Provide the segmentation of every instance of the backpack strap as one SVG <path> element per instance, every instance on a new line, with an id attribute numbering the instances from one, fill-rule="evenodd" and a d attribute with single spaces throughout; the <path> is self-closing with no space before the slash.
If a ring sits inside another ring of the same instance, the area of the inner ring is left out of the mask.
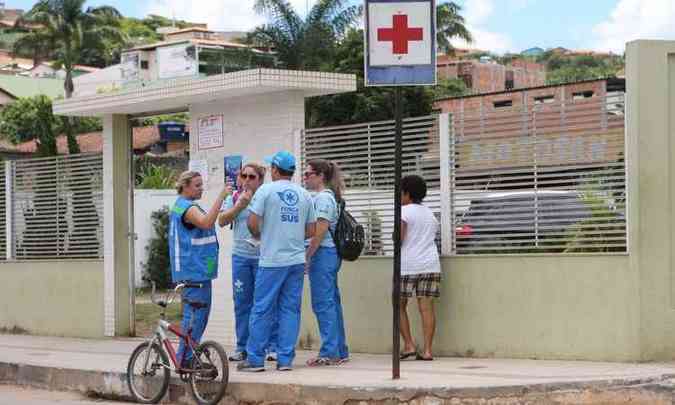
<path id="1" fill-rule="evenodd" d="M 338 215 L 336 223 L 336 229 L 338 224 L 339 224 L 345 210 L 346 203 L 345 202 L 342 198 L 339 202 L 336 200 L 338 207 Z M 335 238 L 335 233 L 332 229 L 331 231 L 330 227 L 330 225 L 328 229 L 335 245 L 338 246 L 338 244 Z"/>

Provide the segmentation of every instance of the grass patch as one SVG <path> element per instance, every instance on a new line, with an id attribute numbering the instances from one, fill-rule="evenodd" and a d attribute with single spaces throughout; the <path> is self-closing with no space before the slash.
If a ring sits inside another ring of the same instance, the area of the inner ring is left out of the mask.
<path id="1" fill-rule="evenodd" d="M 136 336 L 149 336 L 155 329 L 160 315 L 161 309 L 159 306 L 151 303 L 137 303 L 135 308 L 136 310 L 136 320 L 135 324 L 136 328 Z M 167 321 L 174 323 L 179 323 L 181 318 L 181 304 L 178 302 L 173 302 L 166 310 Z"/>

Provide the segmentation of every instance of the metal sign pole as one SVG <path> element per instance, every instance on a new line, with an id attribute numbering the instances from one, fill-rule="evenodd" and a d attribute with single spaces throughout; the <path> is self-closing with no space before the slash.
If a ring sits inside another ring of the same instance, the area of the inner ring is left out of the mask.
<path id="1" fill-rule="evenodd" d="M 401 88 L 396 86 L 395 91 L 395 145 L 394 212 L 394 257 L 392 298 L 393 312 L 393 338 L 392 361 L 392 379 L 400 379 L 400 315 L 401 259 L 401 189 L 402 159 L 402 123 L 401 100 Z"/>
<path id="2" fill-rule="evenodd" d="M 392 284 L 393 330 L 392 366 L 392 379 L 400 379 L 400 310 L 401 268 L 401 222 L 400 185 L 402 169 L 402 129 L 401 86 L 436 85 L 436 79 L 436 19 L 435 0 L 365 0 L 364 61 L 365 86 L 394 86 L 395 124 L 394 231 L 394 260 Z"/>

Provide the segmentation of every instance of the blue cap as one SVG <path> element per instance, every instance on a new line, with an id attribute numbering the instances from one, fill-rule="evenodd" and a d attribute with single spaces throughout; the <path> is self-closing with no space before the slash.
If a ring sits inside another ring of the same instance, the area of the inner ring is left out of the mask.
<path id="1" fill-rule="evenodd" d="M 295 172 L 296 168 L 296 161 L 294 156 L 290 152 L 286 151 L 279 151 L 273 155 L 265 158 L 265 161 L 269 164 L 273 165 L 285 171 L 290 172 Z"/>

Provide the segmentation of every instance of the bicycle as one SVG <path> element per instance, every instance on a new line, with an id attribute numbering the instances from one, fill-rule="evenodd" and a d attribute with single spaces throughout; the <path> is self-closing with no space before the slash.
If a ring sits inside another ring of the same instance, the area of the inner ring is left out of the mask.
<path id="1" fill-rule="evenodd" d="M 166 320 L 166 309 L 175 299 L 179 291 L 185 288 L 202 288 L 201 284 L 189 283 L 181 283 L 167 293 L 164 300 L 157 300 L 155 294 L 155 283 L 152 282 L 151 302 L 162 308 L 156 330 L 147 340 L 135 348 L 130 357 L 127 368 L 127 381 L 131 394 L 137 402 L 148 404 L 159 402 L 165 395 L 169 387 L 171 371 L 177 372 L 183 382 L 188 383 L 191 395 L 199 405 L 215 405 L 224 396 L 229 378 L 229 367 L 226 352 L 220 344 L 214 341 L 206 341 L 197 345 L 191 337 L 193 316 L 187 331 L 181 331 L 180 327 L 173 325 Z M 185 348 L 181 359 L 177 359 L 176 351 L 168 337 L 168 332 L 178 337 L 184 344 Z M 206 304 L 183 300 L 183 305 L 189 305 L 193 311 L 205 307 Z M 193 352 L 192 360 L 184 367 L 186 353 Z"/>

